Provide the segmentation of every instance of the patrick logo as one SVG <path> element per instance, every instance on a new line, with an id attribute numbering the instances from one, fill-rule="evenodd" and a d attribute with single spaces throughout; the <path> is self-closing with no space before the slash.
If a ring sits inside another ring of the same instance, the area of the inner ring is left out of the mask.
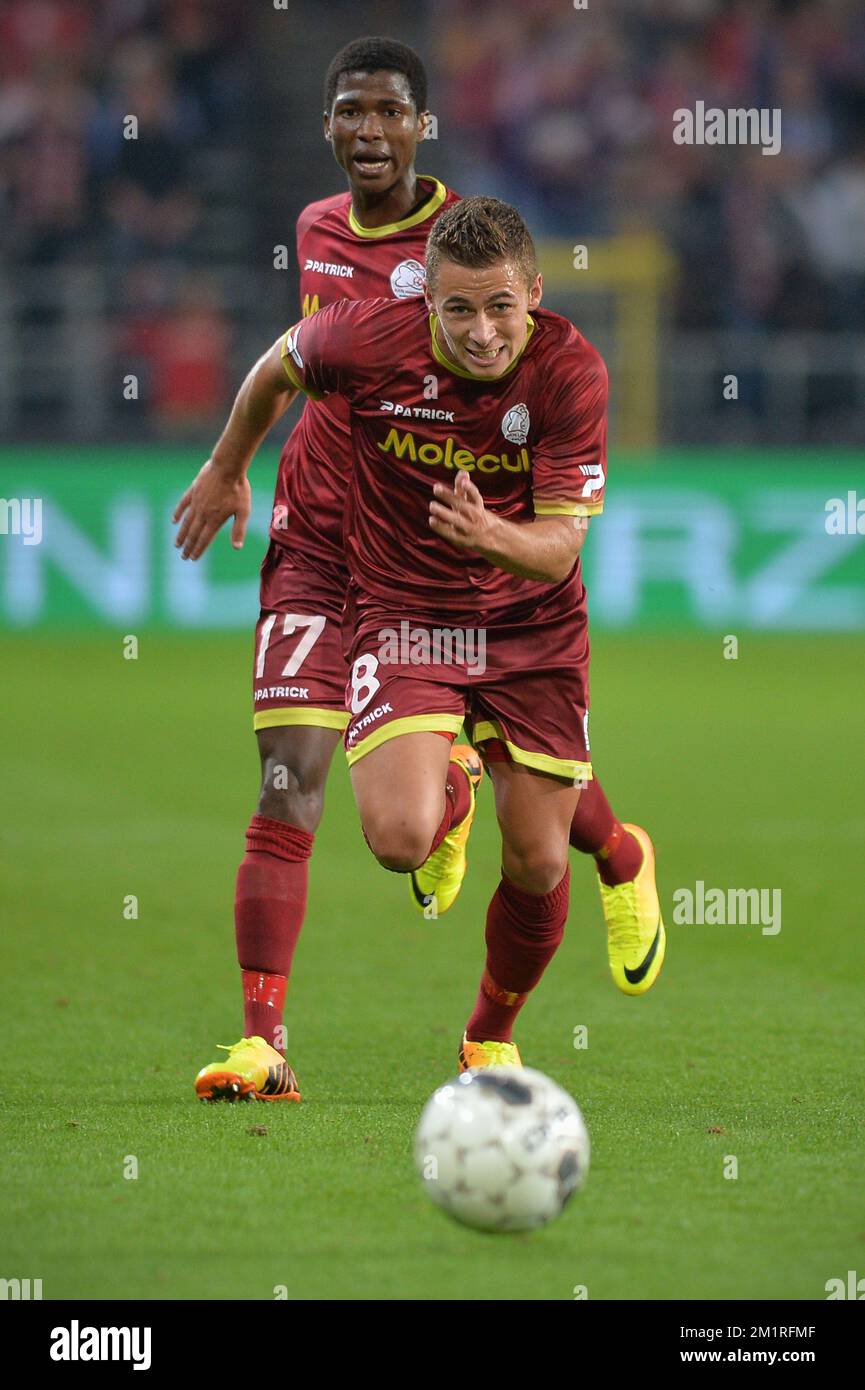
<path id="1" fill-rule="evenodd" d="M 424 267 L 418 260 L 410 259 L 397 264 L 390 277 L 390 282 L 393 295 L 399 299 L 419 296 L 424 292 L 425 276 Z"/>

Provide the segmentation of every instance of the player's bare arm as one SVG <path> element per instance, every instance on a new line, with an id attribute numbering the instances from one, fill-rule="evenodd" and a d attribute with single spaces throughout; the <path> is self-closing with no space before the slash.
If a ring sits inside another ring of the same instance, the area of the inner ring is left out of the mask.
<path id="1" fill-rule="evenodd" d="M 254 365 L 239 390 L 226 426 L 212 454 L 181 498 L 174 512 L 173 521 L 180 524 L 175 543 L 185 559 L 197 560 L 203 554 L 224 523 L 232 516 L 231 543 L 236 550 L 243 546 L 251 508 L 251 492 L 247 472 L 255 453 L 272 426 L 285 412 L 297 393 L 282 365 L 282 336 Z"/>
<path id="2" fill-rule="evenodd" d="M 430 527 L 440 536 L 459 549 L 472 551 L 508 573 L 542 582 L 559 583 L 571 572 L 583 545 L 588 526 L 588 518 L 557 516 L 538 518 L 531 522 L 515 523 L 486 510 L 482 495 L 466 472 L 458 474 L 453 490 L 442 483 L 434 486 L 435 499 L 430 504 Z"/>

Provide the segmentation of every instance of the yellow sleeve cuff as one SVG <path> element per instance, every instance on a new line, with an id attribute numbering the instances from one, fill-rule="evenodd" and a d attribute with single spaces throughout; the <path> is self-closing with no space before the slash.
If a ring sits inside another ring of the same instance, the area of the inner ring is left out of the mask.
<path id="1" fill-rule="evenodd" d="M 554 516 L 559 515 L 566 516 L 589 517 L 601 514 L 604 506 L 603 502 L 594 503 L 560 502 L 536 502 L 534 504 L 535 516 Z"/>

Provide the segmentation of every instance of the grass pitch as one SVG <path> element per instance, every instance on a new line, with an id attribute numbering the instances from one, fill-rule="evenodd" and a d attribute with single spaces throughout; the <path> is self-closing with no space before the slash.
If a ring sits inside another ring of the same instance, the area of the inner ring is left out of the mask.
<path id="1" fill-rule="evenodd" d="M 270 1298 L 283 1285 L 289 1298 L 570 1299 L 584 1285 L 590 1299 L 825 1298 L 825 1282 L 865 1262 L 859 1063 L 863 1054 L 861 861 L 865 800 L 850 729 L 861 700 L 862 641 L 742 637 L 738 661 L 722 660 L 720 637 L 596 636 L 593 655 L 593 757 L 616 811 L 652 830 L 668 927 L 668 962 L 648 997 L 624 998 L 611 985 L 592 863 L 572 856 L 572 906 L 564 945 L 523 1014 L 517 1035 L 526 1061 L 565 1085 L 582 1105 L 594 1144 L 590 1180 L 556 1224 L 530 1236 L 486 1236 L 457 1227 L 425 1201 L 410 1164 L 412 1129 L 431 1090 L 454 1073 L 457 1043 L 480 976 L 485 906 L 498 878 L 498 839 L 487 789 L 473 835 L 470 873 L 458 906 L 439 923 L 426 923 L 410 908 L 405 883 L 375 865 L 358 831 L 346 770 L 338 754 L 312 864 L 310 902 L 289 996 L 290 1057 L 305 1093 L 301 1106 L 200 1106 L 192 1092 L 194 1072 L 242 1032 L 232 921 L 233 880 L 258 782 L 248 706 L 248 638 L 143 636 L 138 661 L 124 661 L 118 636 L 3 639 L 0 654 L 8 709 L 5 759 L 3 1191 L 0 1276 L 42 1278 L 45 1298 Z M 700 880 L 708 886 L 782 889 L 782 931 L 771 937 L 755 926 L 674 926 L 671 894 Z M 576 1026 L 588 1027 L 588 1048 L 573 1047 Z M 129 894 L 137 897 L 138 919 L 123 916 Z"/>

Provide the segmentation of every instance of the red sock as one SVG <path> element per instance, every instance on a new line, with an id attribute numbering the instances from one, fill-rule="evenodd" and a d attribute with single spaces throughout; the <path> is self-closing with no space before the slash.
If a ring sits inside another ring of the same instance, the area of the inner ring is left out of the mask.
<path id="1" fill-rule="evenodd" d="M 641 847 L 635 837 L 622 826 L 615 816 L 598 780 L 595 776 L 581 792 L 571 827 L 570 845 L 580 852 L 594 855 L 603 883 L 611 886 L 630 881 L 639 873 L 643 856 Z"/>
<path id="2" fill-rule="evenodd" d="M 242 969 L 242 982 L 244 1005 L 244 1036 L 249 1037 L 257 1036 L 262 1037 L 284 1055 L 285 1050 L 282 1021 L 287 983 L 287 975 Z"/>
<path id="3" fill-rule="evenodd" d="M 281 821 L 257 815 L 252 818 L 246 836 L 247 854 L 238 869 L 235 904 L 235 924 L 238 960 L 243 973 L 244 1013 L 244 1036 L 262 1036 L 280 1051 L 284 1051 L 284 1040 L 281 1033 L 285 991 L 296 943 L 303 923 L 307 893 L 308 863 L 315 836 Z"/>
<path id="4" fill-rule="evenodd" d="M 427 857 L 437 849 L 450 829 L 459 825 L 468 813 L 471 806 L 472 792 L 468 776 L 460 769 L 455 770 L 452 762 L 448 769 L 448 779 L 445 786 L 446 804 L 442 821 L 434 837 Z"/>
<path id="5" fill-rule="evenodd" d="M 539 982 L 563 937 L 569 898 L 569 874 L 568 870 L 556 888 L 544 895 L 534 895 L 520 888 L 503 875 L 488 910 L 485 936 L 487 948 L 486 964 L 474 1010 L 467 1024 L 466 1033 L 469 1041 L 511 1041 L 514 1022 L 528 995 Z"/>

